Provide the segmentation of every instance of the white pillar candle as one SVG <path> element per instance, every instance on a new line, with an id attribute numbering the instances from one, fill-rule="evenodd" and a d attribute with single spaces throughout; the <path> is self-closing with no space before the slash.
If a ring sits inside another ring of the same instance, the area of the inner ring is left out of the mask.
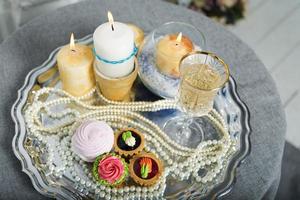
<path id="1" fill-rule="evenodd" d="M 118 22 L 114 22 L 112 16 L 109 11 L 108 14 L 109 22 L 103 24 L 98 27 L 94 32 L 93 37 L 95 52 L 99 57 L 108 61 L 118 61 L 125 60 L 121 63 L 112 64 L 96 58 L 96 69 L 105 76 L 112 78 L 118 78 L 123 77 L 129 75 L 133 71 L 134 67 L 134 56 L 131 56 L 134 50 L 134 34 L 131 28 L 127 25 L 123 23 Z"/>

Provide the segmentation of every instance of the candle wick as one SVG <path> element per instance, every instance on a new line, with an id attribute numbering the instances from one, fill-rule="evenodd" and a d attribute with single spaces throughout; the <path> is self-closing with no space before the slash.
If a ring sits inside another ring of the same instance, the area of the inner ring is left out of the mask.
<path id="1" fill-rule="evenodd" d="M 76 52 L 76 50 L 75 49 L 71 49 L 72 52 Z"/>
<path id="2" fill-rule="evenodd" d="M 111 26 L 112 31 L 114 31 L 114 27 L 112 23 Z"/>

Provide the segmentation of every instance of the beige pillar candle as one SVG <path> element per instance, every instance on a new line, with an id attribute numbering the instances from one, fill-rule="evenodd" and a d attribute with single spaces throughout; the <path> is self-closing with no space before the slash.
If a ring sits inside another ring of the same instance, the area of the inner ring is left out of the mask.
<path id="1" fill-rule="evenodd" d="M 180 34 L 175 34 L 167 35 L 158 41 L 157 45 L 156 46 L 156 65 L 158 69 L 159 69 L 161 73 L 174 77 L 179 77 L 180 73 L 179 72 L 179 64 L 182 57 L 187 54 L 193 51 L 194 50 L 194 46 L 192 42 L 188 37 L 184 36 L 182 36 L 182 33 L 178 33 Z"/>
<path id="2" fill-rule="evenodd" d="M 79 44 L 75 44 L 73 33 L 70 40 L 70 45 L 67 45 L 61 48 L 57 55 L 57 63 L 58 67 L 63 90 L 75 96 L 83 96 L 92 89 L 95 85 L 95 80 L 93 70 L 93 62 L 94 58 L 93 53 L 90 47 L 83 45 Z"/>
<path id="3" fill-rule="evenodd" d="M 133 24 L 126 24 L 133 30 L 134 34 L 135 45 L 139 48 L 144 39 L 144 31 L 140 28 L 137 26 Z"/>

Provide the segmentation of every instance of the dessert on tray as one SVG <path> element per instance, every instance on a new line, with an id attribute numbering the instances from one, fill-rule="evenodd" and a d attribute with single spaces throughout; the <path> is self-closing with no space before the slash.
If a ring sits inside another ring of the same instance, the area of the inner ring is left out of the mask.
<path id="1" fill-rule="evenodd" d="M 151 153 L 142 153 L 137 155 L 132 159 L 130 160 L 129 171 L 130 171 L 130 175 L 135 182 L 141 185 L 146 186 L 150 186 L 156 183 L 160 177 L 163 171 L 163 166 L 162 162 L 153 154 Z"/>
<path id="2" fill-rule="evenodd" d="M 112 154 L 105 154 L 101 156 L 97 157 L 93 165 L 93 175 L 97 182 L 103 185 L 114 186 L 120 186 L 126 179 L 128 175 L 128 165 L 123 158 L 115 154 L 111 153 Z"/>
<path id="3" fill-rule="evenodd" d="M 110 152 L 113 146 L 114 140 L 114 134 L 112 128 L 106 123 L 102 121 L 89 120 L 82 123 L 76 130 L 72 138 L 72 149 L 79 157 L 85 161 L 89 162 L 93 162 L 96 157 L 104 153 Z"/>
<path id="4" fill-rule="evenodd" d="M 127 156 L 132 156 L 141 152 L 143 149 L 145 145 L 145 140 L 143 134 L 137 130 L 132 128 L 127 128 L 125 129 L 120 130 L 122 131 L 117 132 L 115 136 L 114 149 L 117 153 L 126 157 Z"/>

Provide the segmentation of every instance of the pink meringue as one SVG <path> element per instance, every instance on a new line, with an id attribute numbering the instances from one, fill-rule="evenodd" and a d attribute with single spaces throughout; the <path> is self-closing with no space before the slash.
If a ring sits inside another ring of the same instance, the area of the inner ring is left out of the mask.
<path id="1" fill-rule="evenodd" d="M 93 120 L 89 120 L 82 123 L 76 130 L 72 138 L 72 149 L 79 157 L 85 161 L 89 162 L 93 162 L 97 156 L 101 155 L 101 154 L 109 152 L 112 148 L 114 143 L 114 134 L 113 130 L 106 122 L 102 121 Z"/>

